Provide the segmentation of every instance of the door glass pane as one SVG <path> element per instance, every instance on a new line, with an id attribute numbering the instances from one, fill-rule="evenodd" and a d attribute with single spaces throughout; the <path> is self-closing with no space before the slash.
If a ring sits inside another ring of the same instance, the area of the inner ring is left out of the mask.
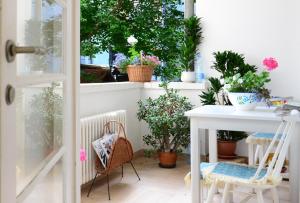
<path id="1" fill-rule="evenodd" d="M 25 88 L 17 89 L 16 98 L 17 140 L 17 156 L 16 173 L 17 181 L 17 194 L 19 194 L 24 188 L 38 173 L 48 161 L 57 151 L 62 146 L 63 132 L 63 83 L 51 83 L 49 84 L 43 84 L 31 86 Z"/>
<path id="2" fill-rule="evenodd" d="M 34 190 L 26 197 L 25 201 L 22 202 L 25 203 L 62 203 L 63 201 L 63 169 L 62 165 L 63 161 L 59 161 L 54 167 L 41 182 L 36 185 L 35 186 Z"/>
<path id="3" fill-rule="evenodd" d="M 63 27 L 62 23 L 63 13 L 63 8 L 53 0 L 22 0 L 18 2 L 18 7 L 17 12 L 18 16 L 17 35 L 17 45 L 22 46 L 30 46 L 41 48 L 41 52 L 38 54 L 18 54 L 17 61 L 17 71 L 18 75 L 22 75 L 50 73 L 58 73 L 62 72 L 63 61 L 62 57 L 63 45 L 62 41 L 63 37 Z"/>

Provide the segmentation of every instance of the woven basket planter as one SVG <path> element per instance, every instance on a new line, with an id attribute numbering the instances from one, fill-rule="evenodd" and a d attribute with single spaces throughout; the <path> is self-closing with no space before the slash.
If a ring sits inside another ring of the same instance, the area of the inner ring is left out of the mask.
<path id="1" fill-rule="evenodd" d="M 153 66 L 147 65 L 128 65 L 127 67 L 127 71 L 129 79 L 129 81 L 134 82 L 150 82 L 153 74 Z"/>

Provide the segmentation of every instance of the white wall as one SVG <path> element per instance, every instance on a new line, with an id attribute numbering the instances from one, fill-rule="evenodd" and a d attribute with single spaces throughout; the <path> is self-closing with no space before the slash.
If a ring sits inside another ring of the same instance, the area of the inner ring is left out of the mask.
<path id="1" fill-rule="evenodd" d="M 141 99 L 149 97 L 155 98 L 164 93 L 164 91 L 160 88 L 158 83 L 138 83 L 127 82 L 123 83 L 115 83 L 81 84 L 80 89 L 80 117 L 84 117 L 122 109 L 127 110 L 127 128 L 128 136 L 133 145 L 134 151 L 144 148 L 145 146 L 142 140 L 143 135 L 147 132 L 147 125 L 138 121 L 136 114 L 137 112 L 137 102 Z M 196 107 L 200 106 L 200 98 L 198 96 L 205 87 L 205 84 L 189 83 L 191 84 L 179 83 L 171 83 L 170 87 L 179 90 L 181 95 L 188 97 L 192 104 Z"/>
<path id="2" fill-rule="evenodd" d="M 127 135 L 132 144 L 134 151 L 136 151 L 142 148 L 140 136 L 140 123 L 136 117 L 137 107 L 137 103 L 140 99 L 142 85 L 139 83 L 101 83 L 99 84 L 81 84 L 80 91 L 80 114 L 81 118 L 87 116 L 118 110 L 127 110 Z"/>
<path id="3" fill-rule="evenodd" d="M 244 54 L 248 63 L 262 67 L 262 60 L 266 57 L 271 56 L 276 58 L 280 64 L 279 68 L 271 73 L 272 80 L 269 86 L 273 95 L 288 96 L 293 96 L 300 101 L 300 59 L 300 0 L 290 0 L 286 1 L 280 0 L 198 0 L 196 10 L 197 15 L 202 18 L 204 33 L 204 40 L 201 46 L 201 52 L 204 59 L 204 69 L 208 76 L 212 76 L 216 74 L 210 67 L 214 59 L 212 53 L 217 51 L 232 50 Z M 247 155 L 247 147 L 243 140 L 238 144 L 237 153 L 241 155 Z"/>
<path id="4" fill-rule="evenodd" d="M 263 57 L 272 56 L 279 60 L 280 67 L 271 74 L 272 80 L 270 86 L 273 95 L 289 96 L 293 96 L 300 101 L 299 81 L 300 75 L 300 11 L 300 0 L 290 0 L 286 1 L 282 0 L 197 0 L 197 15 L 202 18 L 204 33 L 204 40 L 201 46 L 201 52 L 204 58 L 205 70 L 208 75 L 216 74 L 210 69 L 213 59 L 212 53 L 216 51 L 232 50 L 244 54 L 248 62 L 261 67 Z"/>

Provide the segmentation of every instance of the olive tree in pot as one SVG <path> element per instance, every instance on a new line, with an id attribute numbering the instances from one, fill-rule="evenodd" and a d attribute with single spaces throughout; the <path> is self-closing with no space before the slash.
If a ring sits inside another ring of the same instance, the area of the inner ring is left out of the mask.
<path id="1" fill-rule="evenodd" d="M 159 166 L 165 168 L 172 168 L 176 167 L 177 153 L 178 152 L 187 147 L 190 141 L 190 131 L 189 122 L 188 118 L 184 116 L 185 112 L 192 109 L 192 105 L 191 104 L 186 97 L 178 95 L 177 91 L 173 89 L 168 89 L 166 82 L 161 86 L 165 89 L 165 94 L 161 95 L 155 99 L 149 98 L 144 101 L 138 101 L 138 111 L 137 116 L 139 120 L 144 120 L 149 126 L 150 134 L 144 135 L 143 139 L 146 144 L 153 147 L 159 154 Z"/>
<path id="2" fill-rule="evenodd" d="M 239 74 L 242 76 L 249 72 L 256 72 L 257 68 L 255 66 L 247 64 L 243 55 L 230 51 L 226 51 L 222 52 L 218 52 L 214 53 L 215 61 L 213 64 L 212 68 L 218 72 L 220 76 L 218 77 L 212 77 L 208 78 L 210 85 L 207 91 L 203 92 L 200 96 L 202 105 L 232 105 L 227 95 L 223 90 L 224 84 L 224 79 L 229 77 L 233 77 L 234 75 Z M 228 131 L 220 130 L 217 132 L 218 140 L 218 156 L 221 158 L 234 158 L 235 156 L 236 145 L 237 141 L 241 140 L 247 137 L 247 132 Z"/>
<path id="3" fill-rule="evenodd" d="M 196 17 L 197 16 L 193 16 L 189 18 L 184 20 L 185 31 L 184 38 L 184 39 L 180 47 L 179 61 L 180 67 L 182 71 L 181 76 L 181 81 L 184 82 L 195 82 L 196 77 L 194 63 L 198 50 L 198 45 L 201 43 L 202 39 L 202 29 L 200 25 L 200 18 Z"/>

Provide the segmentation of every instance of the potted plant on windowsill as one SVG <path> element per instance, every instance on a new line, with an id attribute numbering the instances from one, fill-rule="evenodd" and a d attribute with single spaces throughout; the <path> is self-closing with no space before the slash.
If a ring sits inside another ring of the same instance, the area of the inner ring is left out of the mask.
<path id="1" fill-rule="evenodd" d="M 182 71 L 181 76 L 181 81 L 184 82 L 195 82 L 196 77 L 194 63 L 198 50 L 198 45 L 201 43 L 202 39 L 202 29 L 200 25 L 200 18 L 196 17 L 196 15 L 184 20 L 185 32 L 184 39 L 182 45 L 181 43 L 179 58 L 179 63 L 181 67 Z"/>
<path id="2" fill-rule="evenodd" d="M 151 55 L 147 55 L 143 53 L 143 51 L 138 52 L 135 48 L 135 44 L 139 41 L 133 36 L 130 36 L 127 40 L 131 47 L 130 47 L 129 51 L 130 55 L 131 55 L 129 59 L 124 62 L 126 64 L 125 69 L 126 67 L 126 72 L 128 73 L 129 81 L 134 82 L 150 82 L 153 74 L 154 69 L 160 64 L 158 57 Z"/>
<path id="3" fill-rule="evenodd" d="M 189 119 L 183 115 L 186 111 L 191 110 L 192 106 L 186 97 L 179 96 L 176 90 L 168 89 L 167 84 L 163 83 L 162 87 L 163 87 L 166 93 L 162 95 L 155 99 L 149 98 L 144 101 L 138 101 L 138 109 L 137 116 L 139 120 L 144 120 L 149 126 L 150 134 L 144 135 L 143 139 L 146 144 L 152 147 L 159 152 L 159 166 L 166 168 L 174 168 L 176 165 L 177 153 L 188 146 L 190 140 Z"/>

